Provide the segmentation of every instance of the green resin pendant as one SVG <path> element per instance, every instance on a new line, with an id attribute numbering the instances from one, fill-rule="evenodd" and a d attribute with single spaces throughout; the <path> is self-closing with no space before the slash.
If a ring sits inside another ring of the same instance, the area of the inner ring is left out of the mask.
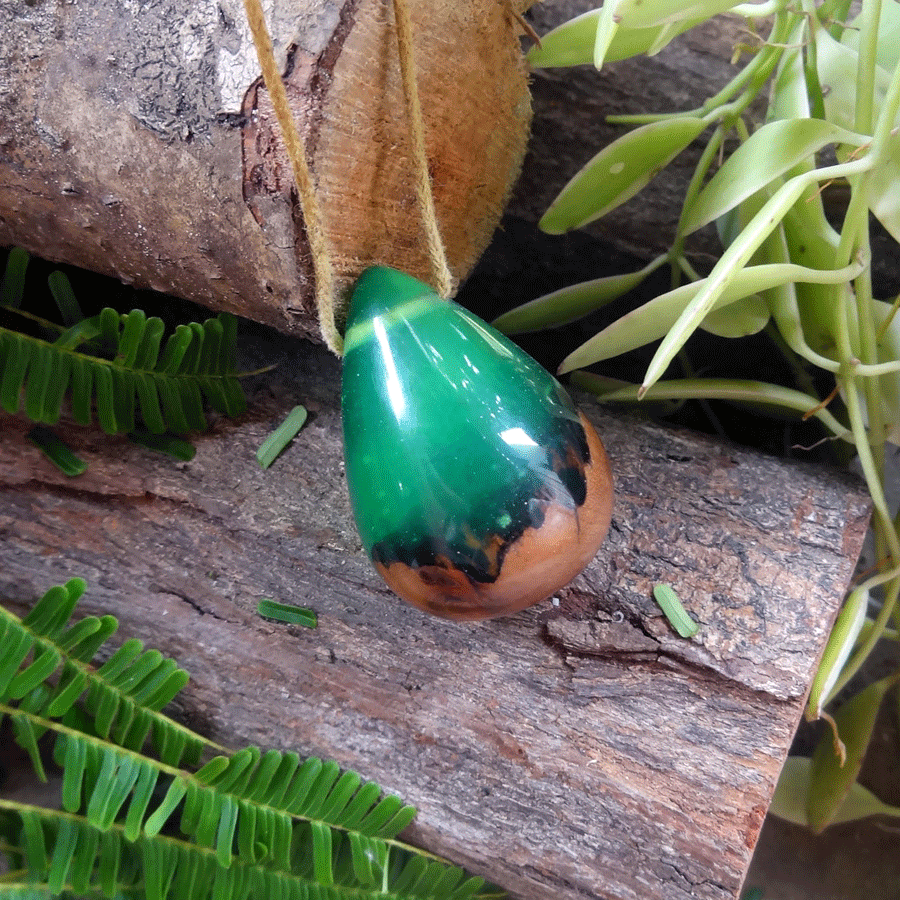
<path id="1" fill-rule="evenodd" d="M 542 600 L 569 582 L 594 556 L 608 530 L 613 502 L 612 480 L 604 448 L 592 425 L 579 413 L 560 384 L 535 361 L 489 325 L 455 303 L 441 300 L 426 284 L 386 266 L 366 269 L 355 286 L 346 327 L 342 398 L 346 473 L 354 514 L 363 545 L 387 584 L 404 599 L 430 613 L 453 619 L 479 619 L 517 611 Z"/>

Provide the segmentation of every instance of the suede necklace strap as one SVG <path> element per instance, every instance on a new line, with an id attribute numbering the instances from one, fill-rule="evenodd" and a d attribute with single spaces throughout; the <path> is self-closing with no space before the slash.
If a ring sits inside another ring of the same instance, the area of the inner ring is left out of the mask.
<path id="1" fill-rule="evenodd" d="M 343 354 L 343 339 L 336 323 L 335 283 L 331 249 L 304 144 L 291 111 L 282 79 L 275 60 L 271 41 L 260 0 L 244 0 L 245 11 L 265 83 L 283 136 L 297 187 L 314 267 L 317 315 L 323 340 L 330 350 L 340 358 Z M 403 92 L 411 138 L 416 192 L 434 284 L 438 294 L 444 298 L 451 296 L 454 289 L 454 280 L 448 264 L 435 210 L 425 145 L 423 121 L 416 76 L 412 25 L 406 0 L 393 0 Z"/>

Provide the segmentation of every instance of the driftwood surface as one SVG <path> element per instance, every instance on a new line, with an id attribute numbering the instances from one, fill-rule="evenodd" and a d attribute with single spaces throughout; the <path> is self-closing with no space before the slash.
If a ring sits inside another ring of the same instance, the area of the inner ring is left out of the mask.
<path id="1" fill-rule="evenodd" d="M 267 323 L 295 334 L 318 335 L 310 250 L 293 179 L 268 95 L 263 87 L 241 0 L 170 0 L 125 4 L 118 0 L 0 3 L 0 245 L 17 244 L 51 261 L 63 261 Z M 416 198 L 409 123 L 406 116 L 390 0 L 266 0 L 266 8 L 291 107 L 307 148 L 340 291 L 368 265 L 386 262 L 425 278 L 430 271 Z M 513 9 L 521 9 L 519 0 L 406 0 L 412 21 L 424 133 L 437 213 L 450 266 L 464 278 L 491 239 L 522 163 L 530 119 L 530 98 Z"/>
<path id="2" fill-rule="evenodd" d="M 420 808 L 407 838 L 494 880 L 522 900 L 735 898 L 739 890 L 819 655 L 860 549 L 869 513 L 865 495 L 852 479 L 820 468 L 776 459 L 583 404 L 606 442 L 618 489 L 612 530 L 596 560 L 557 598 L 510 618 L 463 626 L 427 617 L 389 594 L 364 557 L 351 521 L 342 470 L 338 362 L 316 346 L 265 333 L 248 367 L 280 359 L 280 368 L 249 383 L 251 410 L 238 421 L 221 420 L 197 440 L 197 456 L 183 464 L 90 429 L 61 429 L 66 439 L 91 465 L 85 476 L 67 481 L 26 441 L 27 421 L 5 415 L 0 426 L 0 596 L 29 602 L 51 585 L 79 574 L 90 583 L 83 611 L 115 613 L 123 639 L 135 635 L 177 659 L 193 676 L 177 711 L 192 727 L 231 747 L 252 743 L 334 758 Z M 306 427 L 269 471 L 260 471 L 253 452 L 291 406 L 302 401 L 311 413 Z M 671 583 L 702 628 L 691 641 L 675 636 L 651 598 L 657 582 Z M 262 620 L 254 609 L 263 596 L 313 607 L 319 628 L 308 631 Z"/>

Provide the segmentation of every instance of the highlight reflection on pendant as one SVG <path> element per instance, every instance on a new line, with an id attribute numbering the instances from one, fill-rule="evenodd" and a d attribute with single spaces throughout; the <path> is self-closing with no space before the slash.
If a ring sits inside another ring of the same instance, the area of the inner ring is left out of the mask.
<path id="1" fill-rule="evenodd" d="M 592 425 L 577 411 L 563 388 L 534 360 L 484 322 L 453 302 L 443 301 L 424 283 L 388 267 L 374 267 L 363 272 L 354 289 L 346 329 L 342 401 L 346 472 L 355 519 L 365 549 L 389 586 L 404 599 L 429 612 L 452 619 L 479 619 L 517 611 L 544 599 L 571 580 L 594 556 L 608 530 L 613 502 L 612 480 L 605 451 Z"/>

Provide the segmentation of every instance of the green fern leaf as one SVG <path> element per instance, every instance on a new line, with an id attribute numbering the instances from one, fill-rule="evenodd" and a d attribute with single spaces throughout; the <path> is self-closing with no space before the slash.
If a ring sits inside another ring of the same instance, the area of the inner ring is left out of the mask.
<path id="1" fill-rule="evenodd" d="M 107 307 L 96 316 L 84 320 L 65 274 L 52 273 L 50 286 L 68 328 L 52 343 L 0 327 L 0 405 L 10 413 L 18 412 L 24 394 L 24 411 L 33 421 L 51 424 L 58 420 L 66 393 L 71 389 L 73 417 L 81 424 L 91 423 L 94 404 L 100 427 L 109 434 L 133 431 L 139 415 L 150 433 L 161 434 L 168 428 L 179 434 L 207 428 L 203 408 L 204 398 L 220 413 L 238 416 L 247 406 L 235 369 L 236 343 L 236 319 L 226 313 L 204 322 L 178 326 L 161 351 L 165 323 L 137 309 L 123 315 Z M 77 351 L 82 345 L 90 347 L 95 356 Z"/>
<path id="2" fill-rule="evenodd" d="M 96 858 L 100 845 L 100 833 L 93 829 L 81 829 L 78 835 L 76 846 L 76 851 L 73 855 L 69 871 L 69 883 L 74 894 L 81 895 L 88 893 L 94 871 Z"/>
<path id="3" fill-rule="evenodd" d="M 24 715 L 13 712 L 8 715 L 12 726 L 14 739 L 19 746 L 27 751 L 35 773 L 41 782 L 46 782 L 47 778 L 38 744 L 39 735 L 30 719 Z"/>
<path id="4" fill-rule="evenodd" d="M 247 748 L 231 757 L 215 757 L 193 775 L 182 766 L 194 766 L 205 742 L 164 718 L 156 710 L 183 685 L 186 675 L 171 661 L 137 641 L 127 641 L 96 672 L 87 665 L 116 627 L 110 616 L 69 623 L 84 582 L 74 581 L 45 595 L 28 616 L 29 628 L 6 612 L 0 612 L 0 671 L 8 688 L 25 693 L 18 709 L 0 707 L 12 720 L 23 744 L 37 754 L 37 740 L 47 729 L 57 731 L 56 759 L 63 764 L 62 801 L 67 814 L 34 813 L 17 818 L 19 837 L 9 838 L 13 851 L 32 860 L 36 886 L 93 895 L 101 886 L 106 896 L 207 899 L 232 897 L 301 898 L 312 900 L 373 900 L 377 897 L 417 900 L 465 900 L 482 895 L 482 881 L 384 838 L 395 835 L 410 819 L 414 810 L 330 761 L 300 760 L 296 754 Z M 0 835 L 10 835 L 9 805 L 0 800 Z M 140 754 L 149 738 L 162 762 Z M 45 716 L 64 712 L 64 726 Z M 178 822 L 182 838 L 165 836 Z"/>
<path id="5" fill-rule="evenodd" d="M 140 775 L 140 761 L 130 755 L 123 755 L 109 750 L 103 756 L 102 767 L 92 791 L 85 815 L 92 825 L 102 831 L 108 830 L 115 820 L 117 815 L 126 802 Z"/>
<path id="6" fill-rule="evenodd" d="M 47 638 L 54 641 L 61 635 L 86 587 L 84 580 L 79 578 L 73 578 L 63 586 L 52 586 L 40 599 L 21 622 L 22 626 L 30 631 L 33 635 Z"/>
<path id="7" fill-rule="evenodd" d="M 156 385 L 162 405 L 164 416 L 171 430 L 177 434 L 185 434 L 191 429 L 185 414 L 177 386 L 173 379 L 165 378 L 156 379 Z"/>
<path id="8" fill-rule="evenodd" d="M 261 755 L 260 750 L 256 747 L 251 746 L 236 753 L 227 760 L 229 766 L 213 779 L 207 783 L 221 791 L 231 793 L 237 796 L 243 796 L 243 786 L 256 765 Z"/>
<path id="9" fill-rule="evenodd" d="M 138 751 L 149 737 L 164 763 L 172 766 L 197 761 L 205 745 L 202 739 L 157 712 L 169 702 L 187 682 L 187 674 L 157 651 L 144 651 L 140 641 L 128 641 L 95 671 L 88 664 L 117 627 L 112 616 L 92 617 L 69 626 L 69 620 L 86 584 L 77 578 L 64 585 L 50 589 L 21 622 L 5 610 L 0 610 L 0 703 L 21 697 L 19 708 L 37 718 L 62 718 L 71 727 L 81 727 L 73 705 L 81 698 L 93 733 L 118 741 L 126 748 Z M 47 682 L 55 675 L 55 685 Z"/>
<path id="10" fill-rule="evenodd" d="M 171 375 L 181 371 L 182 361 L 193 339 L 193 333 L 189 326 L 184 324 L 179 324 L 167 342 L 161 358 L 158 362 L 156 368 L 157 372 Z"/>
<path id="11" fill-rule="evenodd" d="M 35 425 L 28 432 L 26 436 L 43 454 L 51 463 L 67 476 L 72 477 L 82 474 L 87 469 L 87 463 L 82 460 L 51 430 L 41 425 Z"/>
<path id="12" fill-rule="evenodd" d="M 429 867 L 428 861 L 424 857 L 412 856 L 406 863 L 400 871 L 391 881 L 392 888 L 397 894 L 417 896 L 417 888 L 424 878 Z"/>
<path id="13" fill-rule="evenodd" d="M 76 812 L 81 808 L 84 779 L 87 767 L 88 744 L 84 741 L 74 737 L 67 737 L 59 742 L 57 748 L 62 760 L 63 773 L 62 790 L 62 805 L 64 810 L 72 813 Z"/>
<path id="14" fill-rule="evenodd" d="M 351 865 L 354 876 L 364 886 L 379 886 L 382 882 L 388 859 L 388 846 L 381 841 L 372 839 L 351 831 L 348 836 L 351 853 Z"/>
<path id="15" fill-rule="evenodd" d="M 34 349 L 35 343 L 20 335 L 6 331 L 4 335 L 4 365 L 2 383 L 0 383 L 0 404 L 7 413 L 14 414 L 18 412 L 21 392 L 30 360 Z"/>
<path id="16" fill-rule="evenodd" d="M 52 647 L 35 649 L 33 661 L 23 669 L 19 671 L 9 684 L 6 694 L 11 700 L 20 700 L 30 693 L 53 674 L 62 662 L 62 655 Z"/>
<path id="17" fill-rule="evenodd" d="M 167 429 L 160 404 L 159 391 L 157 384 L 157 376 L 146 372 L 135 372 L 133 378 L 142 417 L 147 428 L 151 433 L 160 434 Z"/>
<path id="18" fill-rule="evenodd" d="M 87 688 L 88 680 L 87 674 L 66 662 L 61 676 L 51 699 L 46 707 L 45 714 L 48 718 L 61 718 L 74 704 Z"/>
<path id="19" fill-rule="evenodd" d="M 392 796 L 387 796 L 361 821 L 357 829 L 364 835 L 383 838 L 393 838 L 411 822 L 415 814 L 415 808 L 403 804 L 399 798 Z"/>
<path id="20" fill-rule="evenodd" d="M 220 866 L 225 867 L 230 866 L 232 859 L 232 848 L 237 825 L 239 809 L 238 804 L 230 797 L 226 796 L 223 800 L 222 807 L 219 814 L 217 831 L 214 841 L 217 859 Z"/>
<path id="21" fill-rule="evenodd" d="M 142 341 L 147 318 L 144 312 L 139 309 L 135 309 L 122 317 L 122 330 L 116 356 L 118 362 L 126 368 L 134 367 Z"/>
<path id="22" fill-rule="evenodd" d="M 48 850 L 42 821 L 38 814 L 31 810 L 23 810 L 20 815 L 24 842 L 25 856 L 29 870 L 35 873 L 46 871 L 49 861 Z"/>
<path id="23" fill-rule="evenodd" d="M 199 362 L 202 352 L 204 337 L 204 328 L 202 323 L 192 322 L 187 326 L 191 333 L 191 341 L 184 355 L 178 372 L 193 375 L 197 374 Z"/>
<path id="24" fill-rule="evenodd" d="M 128 877 L 123 871 L 130 861 L 130 855 L 122 840 L 122 835 L 113 829 L 100 835 L 100 847 L 97 858 L 97 883 L 102 894 L 106 897 L 115 897 L 123 883 L 130 883 L 133 879 Z"/>
<path id="25" fill-rule="evenodd" d="M 313 873 L 317 882 L 326 886 L 334 884 L 332 865 L 332 830 L 322 822 L 310 822 L 309 826 L 311 830 L 313 851 Z"/>
<path id="26" fill-rule="evenodd" d="M 127 369 L 111 366 L 110 371 L 112 375 L 113 391 L 114 415 L 118 433 L 125 433 L 135 429 L 135 384 L 134 373 Z"/>
<path id="27" fill-rule="evenodd" d="M 177 384 L 183 409 L 191 430 L 205 430 L 207 426 L 203 408 L 203 399 L 199 384 L 197 379 L 178 379 Z"/>
<path id="28" fill-rule="evenodd" d="M 115 415 L 115 401 L 113 377 L 113 371 L 107 366 L 95 366 L 93 374 L 94 385 L 96 396 L 98 417 L 101 428 L 108 434 L 116 434 L 119 430 Z"/>
<path id="29" fill-rule="evenodd" d="M 309 818 L 321 818 L 322 810 L 327 802 L 329 793 L 340 775 L 340 767 L 332 760 L 325 760 L 323 765 L 301 809 L 297 813 Z"/>
<path id="30" fill-rule="evenodd" d="M 176 865 L 178 861 L 174 848 L 162 841 L 144 841 L 140 844 L 143 860 L 144 886 L 147 900 L 166 900 L 175 874 Z"/>
<path id="31" fill-rule="evenodd" d="M 60 649 L 71 661 L 80 662 L 86 662 L 92 659 L 103 644 L 117 631 L 118 625 L 117 620 L 112 615 L 106 615 L 99 618 L 92 616 L 81 620 L 70 627 L 56 640 Z"/>
<path id="32" fill-rule="evenodd" d="M 223 380 L 223 387 L 226 397 L 226 404 L 225 413 L 229 416 L 233 417 L 241 414 L 246 411 L 247 405 L 247 401 L 237 377 L 225 377 Z"/>
<path id="33" fill-rule="evenodd" d="M 3 649 L 3 654 L 0 660 L 0 698 L 9 699 L 9 686 L 33 647 L 34 642 L 30 635 L 23 631 L 17 631 L 12 623 L 6 621 L 0 636 L 0 645 Z"/>
<path id="34" fill-rule="evenodd" d="M 158 317 L 151 317 L 146 320 L 137 354 L 134 363 L 134 369 L 148 372 L 155 369 L 158 359 L 163 335 L 165 328 L 163 321 Z"/>
<path id="35" fill-rule="evenodd" d="M 71 327 L 85 318 L 84 317 L 77 300 L 68 277 L 62 271 L 54 271 L 48 277 L 48 285 L 56 303 L 65 326 Z"/>
<path id="36" fill-rule="evenodd" d="M 181 777 L 172 782 L 165 796 L 157 808 L 146 821 L 144 827 L 145 834 L 152 837 L 160 831 L 186 795 L 188 790 L 188 782 Z"/>
<path id="37" fill-rule="evenodd" d="M 52 855 L 49 864 L 47 878 L 47 883 L 50 890 L 58 893 L 62 892 L 66 885 L 71 864 L 78 845 L 78 828 L 71 819 L 64 818 L 59 821 L 59 827 L 55 837 Z"/>
<path id="38" fill-rule="evenodd" d="M 342 827 L 363 834 L 360 827 L 364 819 L 372 810 L 381 794 L 381 789 L 379 785 L 373 782 L 367 782 L 362 785 L 350 803 L 345 807 L 341 816 Z M 403 808 L 398 798 L 396 803 L 399 808 Z M 394 804 L 389 804 L 385 809 L 390 809 Z M 396 836 L 392 834 L 382 836 Z"/>
<path id="39" fill-rule="evenodd" d="M 148 761 L 142 761 L 140 765 L 140 772 L 134 790 L 124 824 L 124 836 L 130 841 L 135 842 L 139 836 L 152 798 L 159 778 L 159 770 Z"/>
<path id="40" fill-rule="evenodd" d="M 73 350 L 86 341 L 91 341 L 100 336 L 99 320 L 96 316 L 75 323 L 58 337 L 53 343 L 54 347 L 61 350 Z"/>
<path id="41" fill-rule="evenodd" d="M 120 340 L 120 315 L 113 309 L 108 307 L 101 310 L 98 319 L 98 324 L 102 341 L 110 348 L 117 348 Z"/>
<path id="42" fill-rule="evenodd" d="M 53 354 L 49 346 L 43 345 L 37 345 L 31 359 L 26 386 L 25 401 L 25 413 L 32 421 L 41 422 L 45 420 L 46 416 L 44 401 L 50 382 L 53 368 Z"/>
<path id="43" fill-rule="evenodd" d="M 78 424 L 87 425 L 91 424 L 91 402 L 93 394 L 93 368 L 86 358 L 77 356 L 73 358 L 71 402 L 73 417 Z"/>
<path id="44" fill-rule="evenodd" d="M 223 339 L 224 331 L 221 321 L 217 319 L 208 319 L 203 324 L 203 336 L 200 346 L 195 370 L 198 374 L 215 373 L 222 371 L 219 362 L 219 353 Z"/>
<path id="45" fill-rule="evenodd" d="M 9 251 L 3 278 L 0 284 L 0 306 L 16 309 L 20 307 L 24 293 L 25 275 L 29 259 L 29 254 L 21 248 L 15 247 Z"/>

